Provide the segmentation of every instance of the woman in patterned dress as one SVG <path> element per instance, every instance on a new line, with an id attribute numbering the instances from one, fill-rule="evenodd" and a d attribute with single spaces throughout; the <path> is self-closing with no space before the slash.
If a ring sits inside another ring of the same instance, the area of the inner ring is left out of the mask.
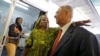
<path id="1" fill-rule="evenodd" d="M 46 15 L 42 15 L 40 18 L 39 22 L 37 23 L 35 27 L 32 31 L 29 37 L 26 41 L 26 45 L 24 50 L 22 54 L 22 56 L 48 56 L 48 52 L 49 52 L 55 38 L 57 30 L 57 28 L 49 28 L 49 23 L 48 19 Z"/>

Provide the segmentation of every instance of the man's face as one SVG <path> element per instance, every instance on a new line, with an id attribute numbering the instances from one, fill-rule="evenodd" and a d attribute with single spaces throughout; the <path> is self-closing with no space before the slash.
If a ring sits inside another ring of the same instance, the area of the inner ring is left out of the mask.
<path id="1" fill-rule="evenodd" d="M 56 13 L 55 18 L 56 18 L 56 22 L 58 25 L 63 26 L 67 23 L 68 23 L 69 19 L 69 15 L 68 17 L 69 13 L 68 15 L 69 12 L 64 10 L 61 8 L 60 7 Z"/>

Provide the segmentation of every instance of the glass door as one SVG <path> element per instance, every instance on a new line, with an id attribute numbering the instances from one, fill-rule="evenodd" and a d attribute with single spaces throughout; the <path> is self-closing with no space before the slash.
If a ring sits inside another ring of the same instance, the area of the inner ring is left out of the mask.
<path id="1" fill-rule="evenodd" d="M 0 44 L 2 44 L 3 35 L 2 37 L 5 26 L 4 25 L 6 24 L 8 9 L 9 11 L 10 4 L 7 4 L 4 0 L 0 0 Z"/>
<path id="2" fill-rule="evenodd" d="M 0 0 L 0 56 L 1 56 L 2 51 L 4 44 L 6 36 L 6 32 L 8 28 L 8 25 L 11 19 L 11 16 L 13 12 L 15 5 L 16 0 Z M 10 2 L 9 3 L 9 1 L 10 1 Z"/>
<path id="3" fill-rule="evenodd" d="M 33 28 L 35 20 L 36 21 L 37 20 L 40 13 L 40 9 L 37 9 L 37 8 L 30 5 L 24 3 L 24 2 L 17 0 L 4 0 L 0 1 L 0 6 L 2 2 L 3 5 L 1 6 L 7 7 L 9 9 L 4 9 L 6 8 L 2 9 L 3 13 L 5 12 L 6 13 L 6 17 L 5 18 L 4 17 L 5 21 L 1 23 L 3 24 L 5 24 L 1 26 L 1 25 L 0 23 L 1 28 L 2 28 L 0 32 L 0 36 L 1 40 L 0 38 L 1 43 L 0 43 L 2 47 L 1 49 L 2 55 L 0 55 L 1 56 L 7 56 L 6 48 L 5 47 L 5 43 L 6 41 L 5 40 L 8 34 L 8 29 L 9 25 L 15 23 L 16 18 L 19 17 L 23 18 L 23 21 L 21 26 L 22 26 L 23 31 L 25 34 L 24 33 L 25 37 L 25 38 L 20 38 L 19 42 L 18 47 L 24 47 L 24 43 L 25 39 L 28 39 L 26 37 L 28 37 L 30 33 L 32 28 Z M 17 47 L 16 55 L 17 54 L 16 56 L 20 56 L 19 50 L 20 51 Z M 8 5 L 4 6 L 6 3 Z M 4 11 L 7 10 L 7 12 Z M 4 49 L 3 47 L 4 45 Z M 3 48 L 3 52 L 2 50 Z"/>

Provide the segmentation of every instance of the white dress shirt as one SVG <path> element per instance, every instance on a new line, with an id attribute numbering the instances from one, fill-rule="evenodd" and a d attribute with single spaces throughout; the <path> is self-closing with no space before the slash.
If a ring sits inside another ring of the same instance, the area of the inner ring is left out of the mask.
<path id="1" fill-rule="evenodd" d="M 71 24 L 71 22 L 70 22 L 66 24 L 62 27 L 59 29 L 62 29 L 62 33 L 60 37 L 60 41 L 62 37 L 67 30 Z"/>

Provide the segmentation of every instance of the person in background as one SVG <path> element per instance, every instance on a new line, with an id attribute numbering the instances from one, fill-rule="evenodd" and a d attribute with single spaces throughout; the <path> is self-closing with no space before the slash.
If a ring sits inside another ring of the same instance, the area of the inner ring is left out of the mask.
<path id="1" fill-rule="evenodd" d="M 57 36 L 51 49 L 50 54 L 49 56 L 100 56 L 99 54 L 99 50 L 97 40 L 94 34 L 93 34 L 85 29 L 81 27 L 76 26 L 71 23 L 73 12 L 72 7 L 68 5 L 64 6 L 61 6 L 57 11 L 55 16 L 56 20 L 56 23 L 60 26 L 59 28 L 59 32 Z"/>
<path id="2" fill-rule="evenodd" d="M 15 56 L 16 50 L 19 40 L 19 38 L 21 38 L 24 34 L 22 31 L 22 27 L 21 26 L 23 19 L 21 17 L 17 17 L 16 20 L 16 22 L 15 23 L 10 25 L 9 28 L 8 35 L 6 43 L 7 55 L 8 56 Z"/>

